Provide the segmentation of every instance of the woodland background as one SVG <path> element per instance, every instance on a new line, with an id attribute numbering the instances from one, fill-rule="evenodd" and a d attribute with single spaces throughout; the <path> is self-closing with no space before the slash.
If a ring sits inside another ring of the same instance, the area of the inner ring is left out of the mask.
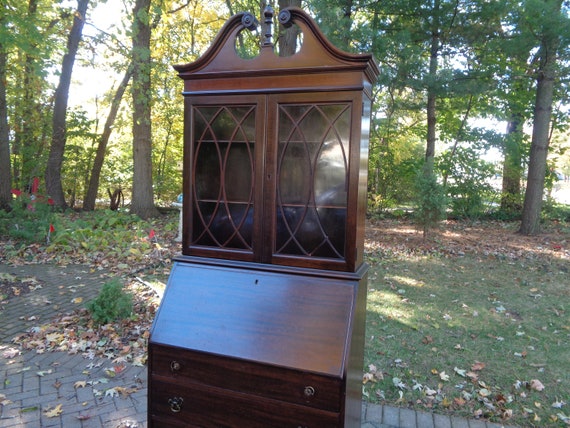
<path id="1" fill-rule="evenodd" d="M 425 230 L 444 215 L 471 219 L 489 215 L 502 219 L 518 219 L 522 234 L 539 233 L 541 217 L 553 204 L 549 196 L 570 177 L 569 89 L 570 65 L 570 2 L 561 0 L 393 0 L 389 2 L 368 0 L 280 0 L 271 5 L 277 10 L 292 4 L 308 10 L 334 45 L 350 52 L 373 52 L 381 71 L 374 93 L 369 166 L 369 215 L 378 217 L 388 210 L 395 214 L 413 211 Z M 107 204 L 112 195 L 116 206 L 122 194 L 131 212 L 146 220 L 156 215 L 158 206 L 168 206 L 181 191 L 182 149 L 182 84 L 171 65 L 190 62 L 204 53 L 227 18 L 240 11 L 260 12 L 266 5 L 255 1 L 187 0 L 0 0 L 0 207 L 9 212 L 17 192 L 19 198 L 49 196 L 57 208 L 76 208 L 89 211 Z M 38 176 L 39 189 L 32 185 Z"/>

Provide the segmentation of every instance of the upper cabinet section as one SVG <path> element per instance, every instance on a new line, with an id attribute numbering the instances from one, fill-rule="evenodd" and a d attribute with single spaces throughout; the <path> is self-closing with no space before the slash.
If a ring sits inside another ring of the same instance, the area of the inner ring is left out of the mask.
<path id="1" fill-rule="evenodd" d="M 311 18 L 300 9 L 290 8 L 279 12 L 278 25 L 292 28 L 298 44 L 288 56 L 280 56 L 273 42 L 272 24 L 275 18 L 271 9 L 266 9 L 261 27 L 251 14 L 240 14 L 231 18 L 218 35 L 210 49 L 196 62 L 175 67 L 184 82 L 185 108 L 183 242 L 183 255 L 308 268 L 355 272 L 363 262 L 364 222 L 366 210 L 367 169 L 371 87 L 379 72 L 370 55 L 355 55 L 340 51 L 327 41 Z M 251 29 L 260 28 L 257 38 L 251 39 Z"/>

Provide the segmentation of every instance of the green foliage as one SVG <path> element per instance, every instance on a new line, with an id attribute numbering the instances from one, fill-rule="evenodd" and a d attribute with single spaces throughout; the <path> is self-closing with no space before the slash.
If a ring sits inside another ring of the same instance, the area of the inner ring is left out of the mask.
<path id="1" fill-rule="evenodd" d="M 98 296 L 92 302 L 88 303 L 87 308 L 91 313 L 93 320 L 99 324 L 105 324 L 127 318 L 132 315 L 133 307 L 133 298 L 131 294 L 124 291 L 119 279 L 116 278 L 104 284 Z"/>
<path id="2" fill-rule="evenodd" d="M 437 181 L 437 177 L 432 173 L 427 173 L 424 166 L 424 170 L 417 175 L 415 191 L 416 190 L 415 202 L 416 206 L 414 213 L 414 219 L 416 224 L 422 228 L 425 238 L 430 230 L 434 228 L 438 222 L 445 218 L 446 208 L 448 201 L 443 186 Z"/>
<path id="3" fill-rule="evenodd" d="M 424 127 L 413 125 L 405 126 L 405 119 L 393 113 L 395 106 L 388 106 L 384 112 L 386 118 L 374 118 L 372 122 L 373 133 L 370 140 L 368 182 L 369 196 L 369 214 L 376 216 L 381 215 L 385 210 L 407 204 L 413 199 L 417 170 L 421 168 L 425 152 L 420 136 L 424 131 Z M 390 98 L 384 100 L 389 103 Z M 418 119 L 423 122 L 423 117 Z"/>
<path id="4" fill-rule="evenodd" d="M 93 131 L 95 124 L 93 120 L 88 119 L 87 112 L 79 109 L 68 111 L 67 126 L 67 141 L 62 178 L 62 185 L 67 194 L 66 197 L 68 205 L 72 208 L 75 206 L 77 199 L 81 199 L 85 193 L 88 183 L 87 179 L 90 173 L 90 169 L 94 155 L 94 147 L 97 136 Z"/>
<path id="5" fill-rule="evenodd" d="M 151 223 L 143 221 L 136 216 L 121 211 L 101 210 L 93 212 L 62 217 L 60 221 L 60 227 L 53 236 L 51 243 L 45 250 L 49 253 L 72 253 L 78 251 L 86 251 L 102 253 L 107 257 L 120 256 L 127 254 L 131 257 L 137 259 L 142 258 L 153 249 L 152 243 L 147 239 L 149 231 L 153 227 Z"/>
<path id="6" fill-rule="evenodd" d="M 543 221 L 556 222 L 556 223 L 565 224 L 570 228 L 570 205 L 564 204 L 553 203 L 549 201 L 544 205 L 542 213 L 542 217 Z"/>
<path id="7" fill-rule="evenodd" d="M 471 148 L 457 147 L 454 152 L 447 151 L 439 160 L 437 166 L 447 180 L 446 191 L 450 201 L 453 216 L 461 218 L 476 219 L 484 215 L 488 207 L 488 202 L 497 198 L 495 192 L 490 184 L 490 179 L 496 174 L 495 165 L 480 158 L 480 154 Z"/>
<path id="8" fill-rule="evenodd" d="M 12 204 L 12 209 L 9 213 L 0 209 L 0 236 L 5 236 L 22 241 L 27 244 L 45 242 L 51 224 L 57 224 L 57 217 L 53 211 L 52 207 L 42 200 L 33 198 L 29 195 L 23 194 L 15 199 Z"/>

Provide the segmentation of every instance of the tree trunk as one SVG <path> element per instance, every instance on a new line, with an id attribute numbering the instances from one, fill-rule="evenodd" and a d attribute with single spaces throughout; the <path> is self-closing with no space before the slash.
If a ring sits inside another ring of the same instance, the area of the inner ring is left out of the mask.
<path id="1" fill-rule="evenodd" d="M 521 181 L 523 172 L 521 151 L 523 134 L 522 130 L 523 118 L 521 114 L 513 113 L 507 125 L 507 133 L 505 141 L 503 145 L 503 154 L 504 156 L 502 174 L 502 184 L 501 201 L 500 210 L 508 214 L 512 215 L 520 213 L 521 207 Z"/>
<path id="2" fill-rule="evenodd" d="M 557 57 L 560 41 L 559 31 L 549 18 L 542 27 L 542 35 L 540 51 L 540 63 L 538 71 L 531 147 L 527 183 L 521 222 L 520 233 L 527 235 L 532 235 L 540 232 L 540 216 L 542 207 L 547 155 L 549 143 L 551 118 Z M 544 15 L 548 18 L 560 16 L 562 0 L 546 0 Z"/>
<path id="3" fill-rule="evenodd" d="M 133 11 L 132 44 L 133 79 L 132 84 L 133 112 L 133 181 L 131 207 L 131 212 L 137 215 L 143 219 L 147 219 L 158 215 L 158 211 L 154 205 L 153 192 L 152 167 L 151 116 L 151 64 L 150 47 L 151 29 L 149 13 L 151 0 L 136 0 Z"/>
<path id="4" fill-rule="evenodd" d="M 299 28 L 294 25 L 288 28 L 280 27 L 280 30 L 278 42 L 278 46 L 279 56 L 285 57 L 294 55 L 298 47 L 297 44 L 297 40 L 299 33 Z M 301 7 L 301 0 L 279 0 L 279 10 L 292 6 Z"/>
<path id="5" fill-rule="evenodd" d="M 76 55 L 82 35 L 82 31 L 89 0 L 78 0 L 77 5 L 77 10 L 74 16 L 73 25 L 68 37 L 67 51 L 63 58 L 62 66 L 59 83 L 55 93 L 55 100 L 54 104 L 52 136 L 50 150 L 45 173 L 46 189 L 48 194 L 53 200 L 55 206 L 62 208 L 67 207 L 63 190 L 61 178 L 61 171 L 62 167 L 66 141 L 66 116 L 69 92 L 73 67 Z"/>
<path id="6" fill-rule="evenodd" d="M 0 209 L 9 209 L 12 200 L 11 191 L 11 173 L 10 150 L 8 120 L 8 113 L 6 103 L 6 75 L 7 53 L 4 45 L 0 39 Z M 0 26 L 3 26 L 5 18 L 2 11 L 0 17 Z"/>
<path id="7" fill-rule="evenodd" d="M 120 105 L 122 99 L 132 75 L 133 69 L 132 64 L 130 64 L 113 98 L 109 114 L 105 123 L 103 132 L 99 139 L 98 145 L 91 173 L 88 187 L 83 204 L 83 210 L 92 211 L 95 209 L 95 204 L 99 186 L 100 175 L 104 161 L 105 156 L 108 143 L 112 130 Z"/>
<path id="8" fill-rule="evenodd" d="M 346 51 L 350 50 L 350 47 L 352 35 L 352 28 L 353 18 L 352 14 L 353 6 L 353 0 L 345 0 L 343 5 L 341 6 L 343 11 L 343 15 L 341 19 L 341 26 L 344 27 L 341 35 L 342 39 L 342 44 L 341 48 Z"/>
<path id="9" fill-rule="evenodd" d="M 35 177 L 39 175 L 37 159 L 42 141 L 40 139 L 42 123 L 42 109 L 38 102 L 38 90 L 42 86 L 37 82 L 44 79 L 40 70 L 42 63 L 34 52 L 37 47 L 38 41 L 31 41 L 31 47 L 24 52 L 24 75 L 22 81 L 22 95 L 18 102 L 20 121 L 15 138 L 14 152 L 18 153 L 20 161 L 19 167 L 15 174 L 17 188 L 22 189 L 29 185 Z M 30 22 L 37 22 L 38 16 L 38 0 L 29 0 L 26 19 Z"/>
<path id="10" fill-rule="evenodd" d="M 432 15 L 431 43 L 430 50 L 429 73 L 427 77 L 428 81 L 427 92 L 427 135 L 426 142 L 425 163 L 426 167 L 424 173 L 429 175 L 433 174 L 435 153 L 436 133 L 436 105 L 437 91 L 436 87 L 438 67 L 438 58 L 440 46 L 440 31 L 439 26 L 440 0 L 435 0 Z"/>

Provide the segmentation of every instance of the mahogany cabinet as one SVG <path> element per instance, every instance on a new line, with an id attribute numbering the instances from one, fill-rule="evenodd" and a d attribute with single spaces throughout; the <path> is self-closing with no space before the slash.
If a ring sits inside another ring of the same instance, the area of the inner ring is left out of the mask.
<path id="1" fill-rule="evenodd" d="M 273 11 L 266 7 L 261 26 L 261 40 L 255 55 L 239 55 L 246 34 L 259 25 L 253 16 L 244 12 L 229 19 L 208 51 L 194 63 L 174 67 L 184 81 L 184 117 L 183 224 L 182 255 L 176 258 L 149 340 L 149 427 L 360 427 L 367 266 L 363 262 L 363 251 L 371 88 L 379 72 L 371 56 L 344 53 L 329 43 L 309 16 L 298 8 L 282 9 L 277 18 L 280 27 L 297 29 L 302 43 L 290 56 L 277 55 L 272 39 Z"/>

